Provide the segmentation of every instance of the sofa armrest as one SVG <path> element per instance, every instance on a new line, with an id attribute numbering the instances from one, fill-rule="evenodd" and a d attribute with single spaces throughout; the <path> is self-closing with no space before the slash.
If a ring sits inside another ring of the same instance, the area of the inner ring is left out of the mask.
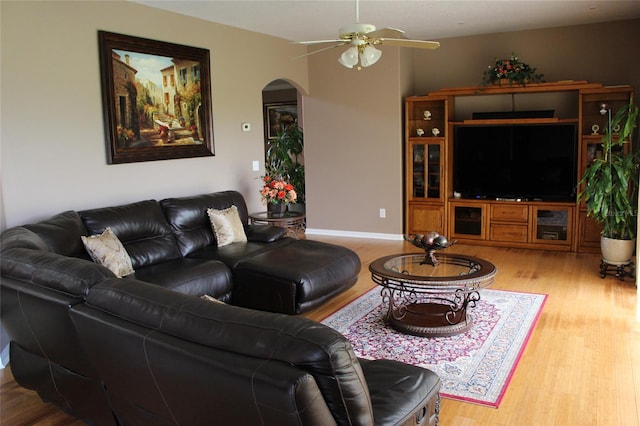
<path id="1" fill-rule="evenodd" d="M 247 238 L 248 242 L 255 242 L 270 243 L 279 240 L 285 236 L 287 232 L 287 229 L 282 227 L 270 225 L 261 225 L 249 225 L 245 227 L 245 231 Z"/>
<path id="2" fill-rule="evenodd" d="M 36 250 L 49 251 L 47 244 L 34 232 L 23 227 L 14 227 L 4 231 L 0 237 L 0 246 L 3 251 L 15 248 L 19 248 Z"/>
<path id="3" fill-rule="evenodd" d="M 92 286 L 109 278 L 115 278 L 114 274 L 106 268 L 91 261 L 78 258 L 64 256 L 51 252 L 21 248 L 12 248 L 3 251 L 0 257 L 0 268 L 2 272 L 2 276 L 29 283 L 57 290 L 65 293 L 84 297 Z"/>
<path id="4" fill-rule="evenodd" d="M 434 426 L 438 424 L 439 412 L 439 393 L 441 385 L 441 381 L 437 374 L 430 370 L 396 361 L 383 359 L 373 360 L 359 359 L 369 389 L 376 424 L 405 426 L 412 425 Z"/>

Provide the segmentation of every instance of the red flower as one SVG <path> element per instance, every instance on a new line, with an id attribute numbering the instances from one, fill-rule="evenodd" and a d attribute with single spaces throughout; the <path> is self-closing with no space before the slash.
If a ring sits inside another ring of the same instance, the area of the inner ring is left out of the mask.
<path id="1" fill-rule="evenodd" d="M 264 204 L 281 202 L 288 203 L 295 203 L 297 198 L 294 186 L 281 178 L 277 178 L 267 175 L 262 177 L 264 184 L 260 192 Z"/>

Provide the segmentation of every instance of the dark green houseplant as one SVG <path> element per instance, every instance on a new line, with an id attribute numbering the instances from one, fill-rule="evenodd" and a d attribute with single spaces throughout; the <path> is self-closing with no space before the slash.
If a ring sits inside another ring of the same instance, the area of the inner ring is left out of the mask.
<path id="1" fill-rule="evenodd" d="M 602 139 L 602 158 L 596 158 L 588 165 L 580 182 L 583 186 L 577 197 L 585 201 L 588 215 L 601 225 L 603 238 L 621 240 L 635 240 L 637 231 L 637 196 L 639 173 L 639 158 L 637 150 L 631 149 L 631 137 L 637 124 L 638 114 L 638 107 L 634 104 L 633 96 L 627 105 L 617 111 L 608 124 Z M 604 113 L 610 113 L 603 104 Z M 608 259 L 603 252 L 603 259 Z"/>
<path id="2" fill-rule="evenodd" d="M 303 152 L 304 148 L 303 136 L 303 132 L 296 122 L 279 130 L 276 137 L 267 141 L 265 168 L 265 173 L 270 176 L 275 177 L 281 177 L 293 185 L 298 196 L 297 203 L 305 203 L 305 173 Z"/>

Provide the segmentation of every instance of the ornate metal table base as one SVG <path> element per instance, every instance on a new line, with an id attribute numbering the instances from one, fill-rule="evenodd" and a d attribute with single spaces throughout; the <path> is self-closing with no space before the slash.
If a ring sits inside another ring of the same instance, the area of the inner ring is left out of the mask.
<path id="1" fill-rule="evenodd" d="M 634 262 L 630 259 L 629 263 L 621 264 L 610 264 L 601 259 L 600 270 L 600 276 L 604 279 L 608 275 L 612 275 L 618 278 L 623 281 L 626 276 L 633 278 L 635 277 L 635 267 Z"/>
<path id="2" fill-rule="evenodd" d="M 483 259 L 457 254 L 442 254 L 436 255 L 433 262 L 425 261 L 425 256 L 420 254 L 402 254 L 383 257 L 372 262 L 369 267 L 373 281 L 381 287 L 381 296 L 388 309 L 384 318 L 390 326 L 401 332 L 417 336 L 432 337 L 444 337 L 466 332 L 473 326 L 473 320 L 468 311 L 475 306 L 480 299 L 479 290 L 491 284 L 496 273 L 495 265 Z"/>
<path id="3" fill-rule="evenodd" d="M 395 290 L 385 287 L 381 291 L 382 299 L 389 306 L 385 317 L 386 321 L 395 329 L 404 333 L 424 337 L 446 337 L 466 332 L 473 326 L 473 318 L 466 310 L 475 306 L 480 297 L 478 291 L 470 291 L 466 292 L 462 290 L 457 291 L 450 297 L 431 297 L 417 302 L 417 295 L 401 290 Z"/>

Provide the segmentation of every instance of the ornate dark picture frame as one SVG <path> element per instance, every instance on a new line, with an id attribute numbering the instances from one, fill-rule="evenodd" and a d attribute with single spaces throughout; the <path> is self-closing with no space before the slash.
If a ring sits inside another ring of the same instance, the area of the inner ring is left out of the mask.
<path id="1" fill-rule="evenodd" d="M 112 164 L 209 156 L 214 155 L 212 108 L 211 103 L 210 62 L 209 50 L 102 31 L 98 31 L 104 126 L 106 141 L 107 163 Z"/>
<path id="2" fill-rule="evenodd" d="M 285 127 L 294 123 L 298 118 L 297 102 L 281 102 L 277 103 L 264 104 L 265 132 L 267 139 L 273 139 L 277 137 L 278 132 L 282 130 Z"/>

